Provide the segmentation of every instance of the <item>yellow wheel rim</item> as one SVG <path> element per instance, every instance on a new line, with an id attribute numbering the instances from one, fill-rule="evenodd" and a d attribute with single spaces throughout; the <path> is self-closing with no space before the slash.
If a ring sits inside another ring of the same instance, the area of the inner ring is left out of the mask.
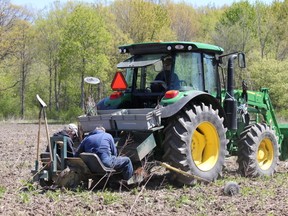
<path id="1" fill-rule="evenodd" d="M 259 166 L 262 170 L 266 170 L 269 169 L 273 161 L 274 155 L 274 151 L 273 144 L 270 139 L 266 138 L 262 140 L 259 146 L 257 154 L 257 158 Z"/>
<path id="2" fill-rule="evenodd" d="M 212 169 L 218 160 L 220 148 L 220 142 L 218 134 L 216 129 L 214 125 L 209 122 L 202 122 L 202 123 L 198 125 L 192 136 L 191 149 L 192 157 L 194 161 L 194 162 L 199 169 L 203 171 L 208 171 Z"/>

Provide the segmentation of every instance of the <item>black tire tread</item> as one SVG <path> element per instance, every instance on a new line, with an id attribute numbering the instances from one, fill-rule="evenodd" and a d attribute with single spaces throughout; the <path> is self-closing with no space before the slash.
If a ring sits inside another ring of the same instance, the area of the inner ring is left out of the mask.
<path id="1" fill-rule="evenodd" d="M 279 157 L 279 147 L 275 133 L 270 128 L 267 124 L 263 123 L 258 123 L 253 125 L 247 126 L 241 134 L 240 136 L 240 140 L 238 143 L 238 155 L 237 162 L 239 166 L 238 171 L 242 176 L 249 177 L 256 177 L 264 175 L 268 175 L 269 176 L 273 175 L 276 171 L 277 166 Z M 264 138 L 269 138 L 272 142 L 274 146 L 274 160 L 271 165 L 269 169 L 263 170 L 259 167 L 257 159 L 257 151 L 261 141 Z"/>
<path id="2" fill-rule="evenodd" d="M 201 105 L 195 105 L 189 108 L 183 109 L 172 119 L 171 118 L 164 130 L 165 137 L 163 142 L 163 146 L 164 150 L 163 160 L 167 162 L 174 167 L 175 167 L 191 174 L 204 179 L 208 181 L 212 181 L 216 180 L 221 173 L 227 151 L 227 145 L 228 141 L 226 138 L 226 129 L 223 124 L 224 119 L 218 115 L 218 110 L 214 110 L 211 106 L 207 106 L 203 104 Z M 191 154 L 190 146 L 192 135 L 194 131 L 197 127 L 202 121 L 208 121 L 214 125 L 217 129 L 221 145 L 220 149 L 219 158 L 215 166 L 209 171 L 204 172 L 197 168 L 193 161 Z M 176 180 L 181 184 L 191 185 L 195 184 L 195 179 L 193 179 L 175 172 L 173 172 L 175 180 Z"/>

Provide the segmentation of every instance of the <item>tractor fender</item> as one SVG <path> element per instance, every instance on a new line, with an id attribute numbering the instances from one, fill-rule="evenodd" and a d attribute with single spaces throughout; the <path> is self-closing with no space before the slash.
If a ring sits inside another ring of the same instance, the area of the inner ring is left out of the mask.
<path id="1" fill-rule="evenodd" d="M 226 117 L 225 112 L 218 99 L 217 99 L 208 93 L 200 91 L 193 91 L 193 92 L 182 98 L 178 101 L 173 104 L 161 108 L 161 117 L 162 119 L 171 117 L 177 113 L 187 105 L 192 104 L 199 104 L 203 103 L 207 106 L 213 105 L 212 106 L 214 110 L 218 109 L 219 113 L 219 116 L 224 118 L 224 124 L 226 127 Z"/>

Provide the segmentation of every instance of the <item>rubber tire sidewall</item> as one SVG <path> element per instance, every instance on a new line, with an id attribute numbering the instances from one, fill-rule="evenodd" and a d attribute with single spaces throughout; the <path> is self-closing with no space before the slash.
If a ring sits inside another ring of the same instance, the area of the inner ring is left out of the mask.
<path id="1" fill-rule="evenodd" d="M 211 106 L 209 107 L 203 104 L 202 105 L 182 110 L 178 113 L 172 121 L 170 121 L 164 131 L 165 135 L 164 144 L 164 160 L 173 166 L 184 171 L 210 182 L 216 180 L 221 174 L 225 159 L 228 140 L 226 138 L 226 130 L 223 125 L 224 119 L 218 115 L 218 110 L 214 110 Z M 219 140 L 219 150 L 218 159 L 214 166 L 208 171 L 204 171 L 198 168 L 193 159 L 192 154 L 191 148 L 192 136 L 197 127 L 204 122 L 208 122 L 212 124 L 215 128 L 218 134 Z M 193 185 L 196 183 L 196 179 L 190 178 L 176 172 L 173 172 L 174 176 L 174 181 L 178 181 L 180 183 L 189 185 Z"/>
<path id="2" fill-rule="evenodd" d="M 269 126 L 265 124 L 259 124 L 259 123 L 248 127 L 240 136 L 240 140 L 238 146 L 238 157 L 237 161 L 239 165 L 238 170 L 242 176 L 251 177 L 256 177 L 265 175 L 272 176 L 276 170 L 279 158 L 279 147 L 275 133 L 271 130 Z M 268 138 L 273 145 L 273 150 L 274 154 L 273 156 L 273 160 L 269 168 L 265 170 L 261 169 L 258 162 L 257 157 L 257 153 L 262 140 Z"/>

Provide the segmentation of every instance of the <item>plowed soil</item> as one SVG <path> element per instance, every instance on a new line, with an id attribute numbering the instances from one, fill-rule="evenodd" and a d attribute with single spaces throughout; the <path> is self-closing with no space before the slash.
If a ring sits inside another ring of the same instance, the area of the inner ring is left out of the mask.
<path id="1" fill-rule="evenodd" d="M 279 162 L 278 171 L 273 177 L 266 177 L 251 179 L 241 177 L 236 173 L 237 166 L 235 157 L 227 158 L 222 178 L 213 183 L 207 185 L 199 184 L 193 187 L 186 187 L 178 188 L 168 183 L 166 170 L 160 167 L 155 170 L 144 184 L 129 188 L 112 185 L 104 190 L 98 189 L 91 191 L 79 188 L 75 190 L 58 189 L 54 190 L 45 190 L 36 183 L 30 183 L 32 176 L 31 171 L 34 167 L 34 162 L 36 158 L 36 152 L 38 129 L 38 124 L 13 123 L 1 122 L 0 127 L 1 131 L 0 142 L 0 215 L 140 215 L 236 215 L 288 215 L 288 171 L 286 162 Z M 237 182 L 240 187 L 240 193 L 229 197 L 223 193 L 223 186 L 230 181 Z M 47 139 L 44 125 L 41 126 L 40 152 L 46 148 Z M 64 125 L 49 125 L 49 134 L 61 129 Z"/>

